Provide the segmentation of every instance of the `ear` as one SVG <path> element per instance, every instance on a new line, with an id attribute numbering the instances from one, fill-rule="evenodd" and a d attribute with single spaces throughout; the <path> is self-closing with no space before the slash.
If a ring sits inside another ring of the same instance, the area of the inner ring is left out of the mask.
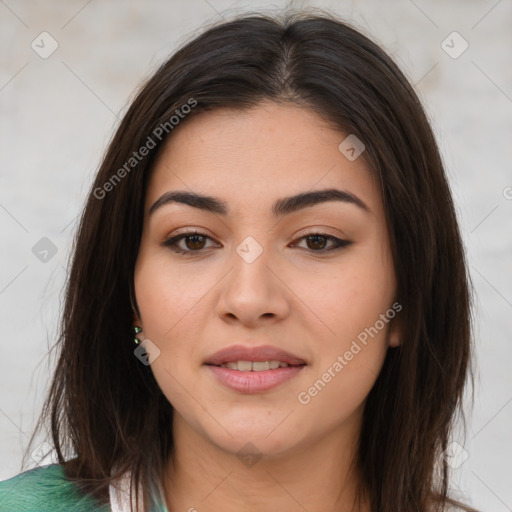
<path id="1" fill-rule="evenodd" d="M 142 323 L 140 319 L 135 311 L 132 311 L 132 318 L 133 326 L 137 326 L 142 327 Z"/>
<path id="2" fill-rule="evenodd" d="M 388 337 L 389 343 L 389 347 L 395 348 L 401 345 L 402 341 L 402 321 L 400 317 L 396 316 L 390 320 L 389 330 Z"/>
<path id="3" fill-rule="evenodd" d="M 133 280 L 129 283 L 129 299 L 132 312 L 132 315 L 135 315 L 134 321 L 136 321 L 140 320 L 137 316 L 138 307 L 137 306 L 135 295 L 134 283 Z"/>
<path id="4" fill-rule="evenodd" d="M 137 312 L 138 311 L 138 307 L 136 306 L 136 302 L 133 293 L 133 291 L 130 291 L 130 301 L 132 312 L 132 318 L 133 326 L 138 326 L 142 327 L 141 320 Z"/>

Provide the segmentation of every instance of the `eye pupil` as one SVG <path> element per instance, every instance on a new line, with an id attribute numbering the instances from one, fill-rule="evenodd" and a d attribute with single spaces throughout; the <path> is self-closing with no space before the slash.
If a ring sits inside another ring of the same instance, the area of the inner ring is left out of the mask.
<path id="1" fill-rule="evenodd" d="M 205 237 L 204 237 L 200 235 L 190 235 L 186 237 L 186 244 L 189 249 L 200 249 L 203 247 L 198 247 L 194 244 L 197 244 L 197 238 L 202 239 L 203 245 L 204 243 Z M 189 243 L 190 239 L 196 239 L 196 242 L 192 242 L 192 246 L 191 247 Z M 201 245 L 201 242 L 199 242 L 199 245 Z"/>
<path id="2" fill-rule="evenodd" d="M 325 237 L 321 235 L 312 235 L 308 237 L 307 236 L 308 243 L 308 247 L 316 249 L 321 249 L 325 248 L 326 237 Z M 319 239 L 321 239 L 320 244 L 321 247 L 318 247 L 318 244 L 313 247 L 309 246 L 309 241 L 314 240 L 314 243 L 317 244 Z M 323 244 L 322 242 L 323 239 Z"/>

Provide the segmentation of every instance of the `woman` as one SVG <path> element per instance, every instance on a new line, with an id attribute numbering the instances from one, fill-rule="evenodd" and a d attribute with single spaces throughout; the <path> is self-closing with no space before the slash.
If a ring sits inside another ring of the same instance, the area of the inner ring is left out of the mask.
<path id="1" fill-rule="evenodd" d="M 40 424 L 48 419 L 59 463 L 27 471 L 0 485 L 2 510 L 56 510 L 130 510 L 170 510 L 282 510 L 388 512 L 473 510 L 447 497 L 450 433 L 470 371 L 471 327 L 470 281 L 451 195 L 436 142 L 418 98 L 400 70 L 376 44 L 345 23 L 323 15 L 296 14 L 281 18 L 247 15 L 209 28 L 174 54 L 144 85 L 114 135 L 90 192 L 77 236 L 63 317 L 59 360 Z"/>

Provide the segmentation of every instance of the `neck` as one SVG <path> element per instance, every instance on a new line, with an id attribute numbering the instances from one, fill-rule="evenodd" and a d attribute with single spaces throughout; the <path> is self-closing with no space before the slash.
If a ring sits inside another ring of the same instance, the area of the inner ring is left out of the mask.
<path id="1" fill-rule="evenodd" d="M 370 511 L 367 501 L 361 496 L 360 508 L 356 507 L 357 487 L 361 480 L 355 461 L 357 447 L 353 436 L 349 436 L 347 432 L 333 431 L 311 446 L 303 446 L 278 457 L 261 456 L 255 458 L 241 457 L 234 453 L 227 452 L 193 430 L 187 425 L 181 416 L 175 411 L 173 430 L 175 445 L 173 456 L 169 459 L 164 478 L 168 511 L 213 512 L 220 510 L 231 512 L 243 510 L 249 512 L 265 512 L 270 509 L 291 512 L 318 512 L 328 510 L 335 512 Z"/>

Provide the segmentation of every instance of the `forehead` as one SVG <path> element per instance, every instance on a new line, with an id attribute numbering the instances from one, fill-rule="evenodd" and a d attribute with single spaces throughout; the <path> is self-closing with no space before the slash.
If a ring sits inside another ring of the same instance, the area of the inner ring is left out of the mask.
<path id="1" fill-rule="evenodd" d="M 376 213 L 380 207 L 380 196 L 375 180 L 361 157 L 351 162 L 337 147 L 348 135 L 334 129 L 309 108 L 288 104 L 278 104 L 266 100 L 256 107 L 245 110 L 218 109 L 196 114 L 182 125 L 168 138 L 154 166 L 147 191 L 147 209 L 162 195 L 170 190 L 186 190 L 220 198 L 230 205 L 230 211 L 269 208 L 275 199 L 318 189 L 336 188 L 348 191 L 358 196 Z"/>

